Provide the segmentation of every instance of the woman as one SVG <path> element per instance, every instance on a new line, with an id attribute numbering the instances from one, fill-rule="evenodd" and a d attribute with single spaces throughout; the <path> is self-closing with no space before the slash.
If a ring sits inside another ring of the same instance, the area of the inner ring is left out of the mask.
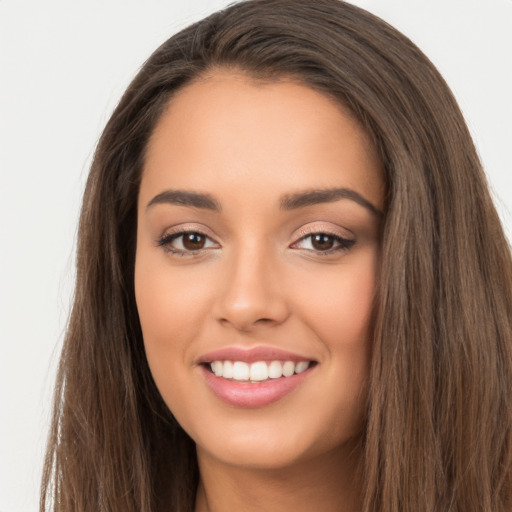
<path id="1" fill-rule="evenodd" d="M 41 504 L 59 510 L 176 510 L 503 511 L 511 509 L 511 374 L 512 262 L 475 150 L 461 115 L 444 81 L 420 51 L 401 34 L 366 12 L 336 0 L 255 0 L 239 3 L 188 28 L 165 42 L 147 61 L 122 98 L 100 140 L 86 188 L 80 225 L 76 297 L 61 360 Z"/>

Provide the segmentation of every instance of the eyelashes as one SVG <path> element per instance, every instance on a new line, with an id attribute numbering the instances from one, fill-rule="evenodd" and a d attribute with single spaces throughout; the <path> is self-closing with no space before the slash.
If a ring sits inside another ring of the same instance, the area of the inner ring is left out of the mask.
<path id="1" fill-rule="evenodd" d="M 158 240 L 157 244 L 166 251 L 174 255 L 186 257 L 196 256 L 210 250 L 222 248 L 219 244 L 206 234 L 196 230 L 181 230 L 179 231 L 165 235 Z M 300 238 L 296 241 L 292 243 L 289 247 L 296 250 L 303 250 L 321 256 L 326 256 L 343 253 L 347 251 L 355 245 L 356 241 L 325 230 L 316 230 L 307 232 L 300 233 Z"/>
<path id="2" fill-rule="evenodd" d="M 336 252 L 345 251 L 349 249 L 355 244 L 355 240 L 349 239 L 327 232 L 316 232 L 303 235 L 298 241 L 291 245 L 292 248 L 298 248 L 321 253 L 322 254 L 329 254 Z"/>
<path id="3" fill-rule="evenodd" d="M 195 254 L 200 251 L 213 248 L 220 248 L 219 244 L 215 243 L 212 239 L 203 233 L 196 231 L 181 231 L 162 237 L 157 244 L 170 252 L 186 255 L 184 254 L 188 253 Z"/>

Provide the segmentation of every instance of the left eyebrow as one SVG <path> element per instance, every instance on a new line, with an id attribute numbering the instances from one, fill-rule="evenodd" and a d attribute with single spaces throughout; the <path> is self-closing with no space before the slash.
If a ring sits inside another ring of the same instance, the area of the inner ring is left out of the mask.
<path id="1" fill-rule="evenodd" d="M 280 201 L 280 209 L 285 210 L 291 210 L 314 205 L 333 202 L 343 199 L 348 199 L 353 201 L 362 206 L 378 217 L 383 217 L 383 212 L 381 211 L 368 200 L 354 190 L 346 188 L 331 188 L 329 189 L 316 189 L 303 191 L 283 196 Z"/>
<path id="2" fill-rule="evenodd" d="M 209 210 L 220 213 L 221 209 L 220 203 L 209 194 L 199 193 L 191 191 L 177 190 L 165 190 L 165 191 L 155 196 L 147 205 L 146 210 L 157 204 L 171 204 Z"/>

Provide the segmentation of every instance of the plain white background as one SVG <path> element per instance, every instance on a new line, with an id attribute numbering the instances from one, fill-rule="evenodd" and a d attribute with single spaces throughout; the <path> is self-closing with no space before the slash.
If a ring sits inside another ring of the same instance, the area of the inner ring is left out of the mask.
<path id="1" fill-rule="evenodd" d="M 91 0 L 83 2 L 24 0 L 0 0 L 0 499 L 0 512 L 25 512 L 37 510 L 38 489 L 56 364 L 73 292 L 75 235 L 82 190 L 97 139 L 116 102 L 140 65 L 159 44 L 181 28 L 230 3 L 224 0 Z M 512 223 L 512 0 L 353 0 L 357 4 L 384 18 L 414 40 L 439 68 L 453 90 L 466 117 L 486 169 L 503 220 L 510 237 Z"/>

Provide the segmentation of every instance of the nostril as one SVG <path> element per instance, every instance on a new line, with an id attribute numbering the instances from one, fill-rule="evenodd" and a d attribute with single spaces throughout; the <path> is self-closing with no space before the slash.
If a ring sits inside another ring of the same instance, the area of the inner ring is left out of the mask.
<path id="1" fill-rule="evenodd" d="M 230 326 L 234 326 L 238 330 L 242 332 L 250 332 L 259 326 L 263 327 L 264 326 L 268 327 L 274 324 L 278 324 L 282 321 L 280 320 L 267 317 L 253 319 L 253 318 L 244 317 L 240 315 L 241 316 L 233 316 L 230 318 L 226 318 L 224 317 L 219 319 L 220 323 L 226 327 Z"/>
<path id="2" fill-rule="evenodd" d="M 268 318 L 262 318 L 257 320 L 253 323 L 272 323 L 273 321 L 272 319 Z"/>

